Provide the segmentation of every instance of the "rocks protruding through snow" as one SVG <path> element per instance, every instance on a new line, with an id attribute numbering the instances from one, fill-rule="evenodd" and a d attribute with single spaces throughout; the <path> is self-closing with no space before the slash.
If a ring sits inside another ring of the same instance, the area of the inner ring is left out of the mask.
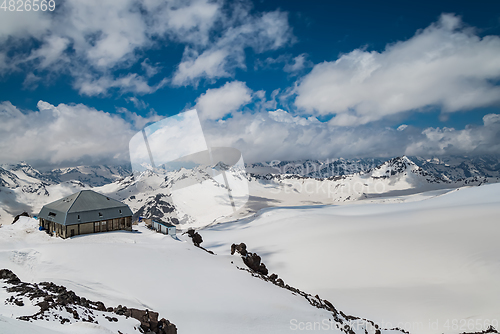
<path id="1" fill-rule="evenodd" d="M 195 246 L 199 247 L 203 240 L 200 234 L 193 229 L 189 229 L 187 232 L 188 236 L 192 239 L 192 241 Z"/>
<path id="2" fill-rule="evenodd" d="M 12 284 L 17 284 L 21 282 L 19 278 L 11 271 L 7 269 L 1 269 L 0 272 L 0 279 L 5 280 L 7 283 Z"/>
<path id="3" fill-rule="evenodd" d="M 20 217 L 24 216 L 25 217 L 30 217 L 30 216 L 26 211 L 18 215 L 16 215 L 14 219 L 12 224 L 14 224 L 18 221 Z"/>
<path id="4" fill-rule="evenodd" d="M 150 333 L 150 332 L 162 334 L 176 334 L 177 332 L 176 326 L 169 321 L 164 318 L 158 321 L 159 314 L 157 312 L 146 310 L 140 310 L 119 305 L 119 306 L 113 309 L 113 312 L 119 315 L 135 318 L 141 322 L 141 327 L 145 333 Z"/>
<path id="5" fill-rule="evenodd" d="M 261 258 L 255 253 L 248 252 L 247 247 L 245 243 L 231 244 L 231 256 L 236 252 L 240 254 L 244 262 L 250 269 L 238 268 L 238 269 L 247 271 L 256 277 L 292 292 L 293 294 L 302 296 L 313 306 L 319 309 L 324 309 L 332 313 L 336 328 L 347 334 L 368 333 L 367 329 L 370 328 L 374 334 L 381 334 L 384 330 L 398 331 L 402 333 L 409 334 L 409 332 L 399 328 L 383 329 L 377 324 L 370 320 L 349 315 L 337 310 L 329 300 L 321 299 L 318 294 L 314 296 L 287 284 L 274 273 L 268 276 L 268 270 L 262 262 L 261 264 Z"/>
<path id="6" fill-rule="evenodd" d="M 187 233 L 190 238 L 191 238 L 194 245 L 195 246 L 206 251 L 207 252 L 213 255 L 214 255 L 213 251 L 205 249 L 204 247 L 200 246 L 200 245 L 203 241 L 202 236 L 197 232 L 193 229 L 191 228 L 187 231 L 182 234 L 186 234 Z"/>
<path id="7" fill-rule="evenodd" d="M 91 301 L 83 297 L 78 296 L 72 291 L 68 290 L 63 286 L 59 286 L 51 282 L 43 282 L 36 284 L 23 282 L 11 271 L 7 269 L 0 269 L 0 279 L 12 286 L 6 287 L 6 291 L 15 294 L 6 300 L 6 303 L 14 304 L 21 307 L 25 305 L 21 298 L 27 298 L 40 308 L 40 311 L 30 316 L 22 316 L 17 319 L 27 321 L 42 319 L 47 319 L 49 312 L 64 310 L 72 316 L 75 322 L 90 322 L 97 323 L 96 316 L 96 312 L 103 312 L 106 319 L 111 322 L 117 322 L 120 320 L 112 314 L 120 316 L 129 317 L 139 320 L 141 324 L 140 327 L 143 333 L 168 334 L 176 334 L 177 330 L 176 326 L 164 318 L 158 321 L 159 313 L 148 310 L 141 310 L 119 305 L 117 308 L 106 307 L 101 301 Z M 61 324 L 69 323 L 70 319 L 58 317 Z"/>
<path id="8" fill-rule="evenodd" d="M 495 333 L 499 333 L 494 327 L 490 325 L 489 328 L 480 332 L 476 332 L 472 333 L 471 332 L 467 333 L 465 332 L 460 334 L 480 334 Z"/>
<path id="9" fill-rule="evenodd" d="M 265 264 L 261 262 L 261 257 L 255 253 L 251 253 L 246 250 L 246 245 L 243 243 L 238 244 L 240 245 L 232 244 L 231 249 L 231 256 L 237 251 L 241 256 L 244 262 L 249 268 L 258 273 L 264 275 L 268 275 L 268 270 L 265 265 Z"/>

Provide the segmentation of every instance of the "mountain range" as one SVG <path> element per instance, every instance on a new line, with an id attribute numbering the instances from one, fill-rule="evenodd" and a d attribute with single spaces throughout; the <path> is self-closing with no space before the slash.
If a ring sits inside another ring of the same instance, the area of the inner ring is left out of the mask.
<path id="1" fill-rule="evenodd" d="M 24 211 L 35 216 L 43 205 L 83 189 L 91 189 L 113 197 L 129 205 L 137 218 L 141 216 L 154 218 L 178 224 L 180 229 L 191 227 L 197 228 L 229 220 L 240 219 L 254 214 L 260 209 L 271 206 L 285 206 L 339 204 L 358 200 L 377 201 L 384 200 L 397 201 L 399 196 L 435 191 L 445 192 L 455 188 L 498 182 L 500 177 L 500 157 L 467 157 L 425 158 L 404 156 L 390 159 L 351 159 L 288 161 L 248 164 L 246 170 L 250 196 L 246 205 L 227 218 L 208 213 L 201 218 L 196 218 L 180 206 L 173 203 L 171 192 L 181 185 L 190 185 L 204 182 L 206 190 L 219 192 L 228 187 L 215 181 L 206 166 L 198 166 L 191 169 L 182 168 L 172 172 L 161 172 L 150 170 L 133 175 L 127 166 L 82 166 L 67 168 L 59 168 L 42 172 L 24 162 L 12 165 L 0 165 L 0 218 L 3 224 L 8 224 L 14 216 Z"/>

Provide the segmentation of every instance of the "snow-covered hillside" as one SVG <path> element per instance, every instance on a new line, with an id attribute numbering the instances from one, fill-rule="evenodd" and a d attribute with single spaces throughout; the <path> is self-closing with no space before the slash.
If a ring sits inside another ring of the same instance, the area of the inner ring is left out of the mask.
<path id="1" fill-rule="evenodd" d="M 143 226 L 134 226 L 134 232 L 119 231 L 73 237 L 65 240 L 37 231 L 37 221 L 23 216 L 16 224 L 0 227 L 0 265 L 15 272 L 22 281 L 36 283 L 46 281 L 61 285 L 81 296 L 114 307 L 121 305 L 158 312 L 177 326 L 179 333 L 290 333 L 302 330 L 339 333 L 338 328 L 327 324 L 349 323 L 349 314 L 369 319 L 375 323 L 355 319 L 365 325 L 351 329 L 357 334 L 376 334 L 375 324 L 383 328 L 401 327 L 417 334 L 480 332 L 493 325 L 497 328 L 500 315 L 499 288 L 500 270 L 497 217 L 500 213 L 500 184 L 463 188 L 445 193 L 435 191 L 421 196 L 427 200 L 414 201 L 411 196 L 401 196 L 402 203 L 377 204 L 360 201 L 349 205 L 300 208 L 268 208 L 251 218 L 217 225 L 200 231 L 204 239 L 203 246 L 217 254 L 212 255 L 193 245 L 187 236 L 179 236 L 179 240 L 149 230 Z M 36 320 L 30 323 L 14 319 L 19 316 L 32 314 L 40 309 L 25 298 L 23 307 L 12 302 L 0 303 L 0 327 L 9 333 L 25 333 L 44 334 L 48 331 L 66 333 L 108 333 L 120 328 L 133 334 L 137 322 L 111 322 L 103 316 L 91 326 L 74 321 L 61 324 L 56 312 L 50 320 Z M 286 284 L 311 294 L 310 301 L 297 293 L 250 275 L 240 257 L 230 253 L 232 243 L 245 242 L 249 251 L 258 253 L 271 273 L 276 273 Z M 330 311 L 312 306 L 316 294 L 344 312 L 336 315 Z M 0 298 L 7 299 L 13 295 L 0 287 Z M 381 329 L 381 333 L 402 333 Z"/>
<path id="2" fill-rule="evenodd" d="M 423 200 L 389 204 L 358 202 L 350 205 L 317 207 L 269 208 L 262 211 L 254 218 L 214 226 L 201 231 L 207 248 L 219 254 L 229 254 L 229 246 L 234 242 L 243 242 L 259 254 L 270 270 L 275 272 L 291 285 L 315 292 L 351 313 L 362 314 L 375 322 L 401 326 L 413 333 L 449 333 L 480 332 L 492 324 L 498 329 L 500 317 L 500 259 L 499 226 L 500 206 L 500 184 L 461 188 L 444 194 L 432 192 Z"/>
<path id="3" fill-rule="evenodd" d="M 176 325 L 180 333 L 268 333 L 272 334 L 294 332 L 294 326 L 303 326 L 299 322 L 315 322 L 334 333 L 342 333 L 335 325 L 347 324 L 347 316 L 340 313 L 336 315 L 325 309 L 316 308 L 304 297 L 253 276 L 246 271 L 237 269 L 245 267 L 240 257 L 228 255 L 212 255 L 194 246 L 187 237 L 181 236 L 177 240 L 150 230 L 143 226 L 134 226 L 134 232 L 119 231 L 75 237 L 65 240 L 48 235 L 36 229 L 37 221 L 23 216 L 15 225 L 0 227 L 0 265 L 15 272 L 22 281 L 36 283 L 45 281 L 64 286 L 82 297 L 112 306 L 121 305 L 158 312 Z M 136 333 L 137 321 L 119 318 L 117 322 L 111 322 L 102 315 L 95 315 L 93 324 L 78 322 L 63 308 L 43 317 L 30 323 L 15 318 L 39 312 L 39 307 L 32 304 L 38 301 L 19 297 L 24 306 L 4 301 L 13 295 L 0 286 L 0 331 L 14 329 L 35 334 L 46 334 L 48 329 L 62 333 L 116 333 L 119 329 L 123 334 Z M 364 320 L 358 318 L 356 327 L 350 333 L 354 334 L 375 333 L 376 328 Z M 396 330 L 382 330 L 377 333 L 402 333 Z M 61 324 L 61 318 L 74 319 Z"/>

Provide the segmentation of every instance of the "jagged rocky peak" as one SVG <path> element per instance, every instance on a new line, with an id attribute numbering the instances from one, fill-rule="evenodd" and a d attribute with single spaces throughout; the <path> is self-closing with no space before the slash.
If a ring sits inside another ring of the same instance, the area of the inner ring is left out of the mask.
<path id="1" fill-rule="evenodd" d="M 213 168 L 216 170 L 220 170 L 222 171 L 229 170 L 231 166 L 228 165 L 221 161 L 220 161 L 216 164 L 215 164 Z"/>
<path id="2" fill-rule="evenodd" d="M 373 177 L 390 177 L 390 176 L 406 172 L 409 169 L 418 169 L 419 167 L 411 160 L 406 156 L 402 156 L 400 157 L 396 157 L 389 160 L 369 171 Z"/>

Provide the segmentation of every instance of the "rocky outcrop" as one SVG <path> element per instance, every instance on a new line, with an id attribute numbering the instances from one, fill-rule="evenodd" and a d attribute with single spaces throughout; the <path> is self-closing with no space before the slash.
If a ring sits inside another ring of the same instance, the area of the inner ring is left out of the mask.
<path id="1" fill-rule="evenodd" d="M 103 312 L 107 320 L 111 322 L 119 322 L 117 317 L 130 317 L 140 321 L 140 328 L 144 333 L 167 334 L 176 334 L 177 330 L 176 326 L 168 320 L 164 318 L 158 321 L 159 313 L 148 310 L 141 310 L 119 305 L 120 306 L 114 308 L 105 306 L 101 301 L 92 301 L 78 295 L 62 286 L 57 285 L 52 282 L 43 282 L 36 284 L 23 282 L 11 271 L 7 269 L 0 269 L 0 279 L 12 286 L 6 288 L 7 292 L 15 294 L 6 300 L 6 302 L 20 307 L 24 306 L 23 297 L 27 298 L 40 308 L 39 312 L 29 316 L 22 316 L 17 319 L 28 321 L 42 319 L 47 319 L 49 311 L 56 311 L 64 309 L 71 315 L 75 322 L 81 321 L 97 323 L 96 316 L 96 312 Z M 71 321 L 66 318 L 59 318 L 61 325 Z"/>
<path id="2" fill-rule="evenodd" d="M 265 265 L 265 264 L 261 262 L 261 257 L 255 253 L 247 252 L 245 243 L 241 243 L 238 245 L 232 243 L 231 250 L 231 256 L 236 252 L 240 254 L 245 264 L 252 270 L 257 273 L 264 275 L 268 275 L 268 270 Z"/>
<path id="3" fill-rule="evenodd" d="M 353 325 L 359 329 L 362 325 L 366 334 L 368 326 L 373 329 L 376 334 L 381 334 L 381 329 L 379 325 L 370 320 L 350 315 L 347 315 L 334 307 L 332 303 L 325 299 L 321 299 L 319 295 L 314 296 L 298 289 L 287 284 L 274 273 L 268 276 L 268 271 L 258 255 L 247 251 L 247 246 L 243 243 L 231 245 L 231 255 L 237 252 L 240 254 L 244 262 L 249 268 L 238 268 L 238 269 L 247 271 L 254 277 L 258 278 L 290 291 L 295 295 L 299 295 L 303 297 L 314 307 L 326 310 L 332 313 L 333 319 L 336 324 L 336 328 L 347 334 L 357 334 L 353 329 Z M 403 329 L 401 329 L 396 327 L 391 329 L 403 333 L 410 334 Z M 265 267 L 265 271 L 261 269 Z"/>
<path id="4" fill-rule="evenodd" d="M 27 212 L 24 212 L 20 214 L 15 216 L 15 217 L 12 224 L 14 224 L 18 221 L 21 216 L 27 217 L 31 217 L 30 216 Z"/>
<path id="5" fill-rule="evenodd" d="M 460 334 L 485 334 L 494 333 L 498 334 L 499 332 L 493 326 L 489 326 L 489 328 L 480 332 L 473 332 L 475 333 L 468 332 L 464 332 Z"/>
<path id="6" fill-rule="evenodd" d="M 1 269 L 0 272 L 0 279 L 5 280 L 7 283 L 12 284 L 17 284 L 21 282 L 19 278 L 11 271 L 7 269 Z"/>
<path id="7" fill-rule="evenodd" d="M 187 231 L 182 234 L 186 234 L 187 233 L 190 238 L 191 238 L 194 245 L 195 246 L 213 255 L 215 255 L 212 250 L 208 250 L 201 246 L 200 245 L 203 241 L 202 236 L 197 232 L 193 229 L 191 228 Z"/>
<path id="8" fill-rule="evenodd" d="M 169 321 L 164 318 L 158 320 L 159 315 L 157 312 L 146 310 L 141 310 L 119 305 L 119 306 L 113 309 L 113 312 L 119 315 L 135 318 L 141 322 L 141 329 L 146 333 L 151 332 L 161 334 L 173 334 L 177 333 L 176 326 Z"/>

